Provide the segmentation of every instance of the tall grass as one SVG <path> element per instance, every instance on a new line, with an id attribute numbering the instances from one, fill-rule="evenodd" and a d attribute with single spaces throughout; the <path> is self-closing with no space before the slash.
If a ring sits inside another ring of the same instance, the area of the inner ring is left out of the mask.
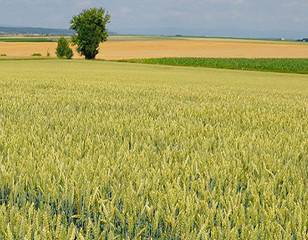
<path id="1" fill-rule="evenodd" d="M 236 58 L 151 58 L 149 59 L 142 59 L 122 60 L 120 61 L 127 62 L 139 63 L 156 64 L 166 65 L 183 66 L 202 67 L 213 68 L 234 69 L 241 70 L 253 70 L 275 72 L 298 73 L 308 74 L 308 58 L 302 59 L 281 59 L 273 58 L 275 59 L 266 58 L 262 59 Z"/>
<path id="2" fill-rule="evenodd" d="M 12 61 L 0 61 L 0 239 L 307 239 L 308 235 L 308 134 L 307 108 L 308 84 L 306 76 L 183 68 L 102 62 L 68 61 Z"/>

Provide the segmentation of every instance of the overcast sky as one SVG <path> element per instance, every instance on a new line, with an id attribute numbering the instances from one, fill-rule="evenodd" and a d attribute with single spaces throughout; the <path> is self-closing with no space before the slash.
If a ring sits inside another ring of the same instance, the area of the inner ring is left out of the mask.
<path id="1" fill-rule="evenodd" d="M 297 38 L 304 37 L 308 37 L 308 0 L 0 0 L 0 26 L 20 26 L 37 27 L 60 28 L 69 28 L 69 22 L 72 16 L 79 13 L 82 9 L 94 7 L 103 7 L 109 11 L 112 17 L 108 30 L 120 33 L 169 34 L 178 34 L 212 36 L 265 37 L 292 37 Z"/>

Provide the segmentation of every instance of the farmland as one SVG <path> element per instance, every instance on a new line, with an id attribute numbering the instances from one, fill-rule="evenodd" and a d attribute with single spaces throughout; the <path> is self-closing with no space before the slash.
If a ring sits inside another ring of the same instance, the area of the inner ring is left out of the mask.
<path id="1" fill-rule="evenodd" d="M 0 37 L 0 42 L 52 42 L 55 40 L 48 38 L 32 37 L 33 38 L 29 37 L 21 37 L 17 38 L 11 37 Z"/>
<path id="2" fill-rule="evenodd" d="M 281 59 L 275 58 L 254 59 L 244 58 L 150 58 L 146 59 L 140 59 L 120 60 L 118 61 L 125 62 L 137 63 L 156 64 L 166 65 L 181 66 L 202 67 L 213 68 L 234 69 L 241 70 L 250 70 L 265 71 L 278 72 L 295 73 L 308 74 L 308 58 L 302 59 L 294 59 L 286 58 L 288 59 L 279 58 Z"/>
<path id="3" fill-rule="evenodd" d="M 308 75 L 286 74 L 138 64 L 101 61 L 61 60 L 0 60 L 0 239 L 160 239 L 308 239 L 308 120 Z"/>
<path id="4" fill-rule="evenodd" d="M 178 37 L 150 36 L 111 36 L 108 41 L 100 46 L 101 50 L 97 57 L 99 59 L 114 60 L 125 59 L 148 58 L 179 57 L 235 58 L 307 58 L 308 54 L 308 43 L 278 41 L 258 40 L 234 39 L 200 38 Z M 49 50 L 51 57 L 55 57 L 56 42 L 24 42 L 20 39 L 16 42 L 2 42 L 0 37 L 0 54 L 5 53 L 8 58 L 22 58 L 29 57 L 34 53 L 41 53 L 44 57 Z M 76 52 L 74 58 L 81 58 Z"/>

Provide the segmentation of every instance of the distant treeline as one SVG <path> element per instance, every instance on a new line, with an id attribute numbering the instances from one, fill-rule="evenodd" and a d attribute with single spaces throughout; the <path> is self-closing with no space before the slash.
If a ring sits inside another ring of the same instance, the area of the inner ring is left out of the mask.
<path id="1" fill-rule="evenodd" d="M 62 29 L 42 28 L 22 27 L 1 27 L 0 25 L 0 35 L 36 35 L 59 36 L 75 35 L 75 31 L 67 29 Z M 109 32 L 110 35 L 117 35 L 117 33 L 113 32 Z"/>
<path id="2" fill-rule="evenodd" d="M 74 31 L 67 29 L 59 29 L 41 28 L 22 27 L 0 27 L 0 34 L 4 35 L 5 34 L 13 34 L 32 35 L 74 35 L 75 33 Z"/>
<path id="3" fill-rule="evenodd" d="M 15 37 L 17 38 L 11 37 L 0 37 L 0 42 L 55 42 L 59 39 L 57 38 L 53 38 L 37 37 Z"/>

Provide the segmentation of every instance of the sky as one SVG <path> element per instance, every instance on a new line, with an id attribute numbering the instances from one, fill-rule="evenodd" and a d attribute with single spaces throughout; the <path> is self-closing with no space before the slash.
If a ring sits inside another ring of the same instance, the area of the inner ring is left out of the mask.
<path id="1" fill-rule="evenodd" d="M 108 26 L 109 31 L 125 34 L 182 35 L 210 36 L 233 37 L 288 38 L 301 38 L 308 37 L 308 0 L 154 0 L 35 0 L 0 0 L 0 26 L 31 27 L 62 28 L 69 28 L 69 22 L 73 15 L 77 14 L 84 9 L 95 7 L 104 7 L 111 15 L 111 22 Z"/>

